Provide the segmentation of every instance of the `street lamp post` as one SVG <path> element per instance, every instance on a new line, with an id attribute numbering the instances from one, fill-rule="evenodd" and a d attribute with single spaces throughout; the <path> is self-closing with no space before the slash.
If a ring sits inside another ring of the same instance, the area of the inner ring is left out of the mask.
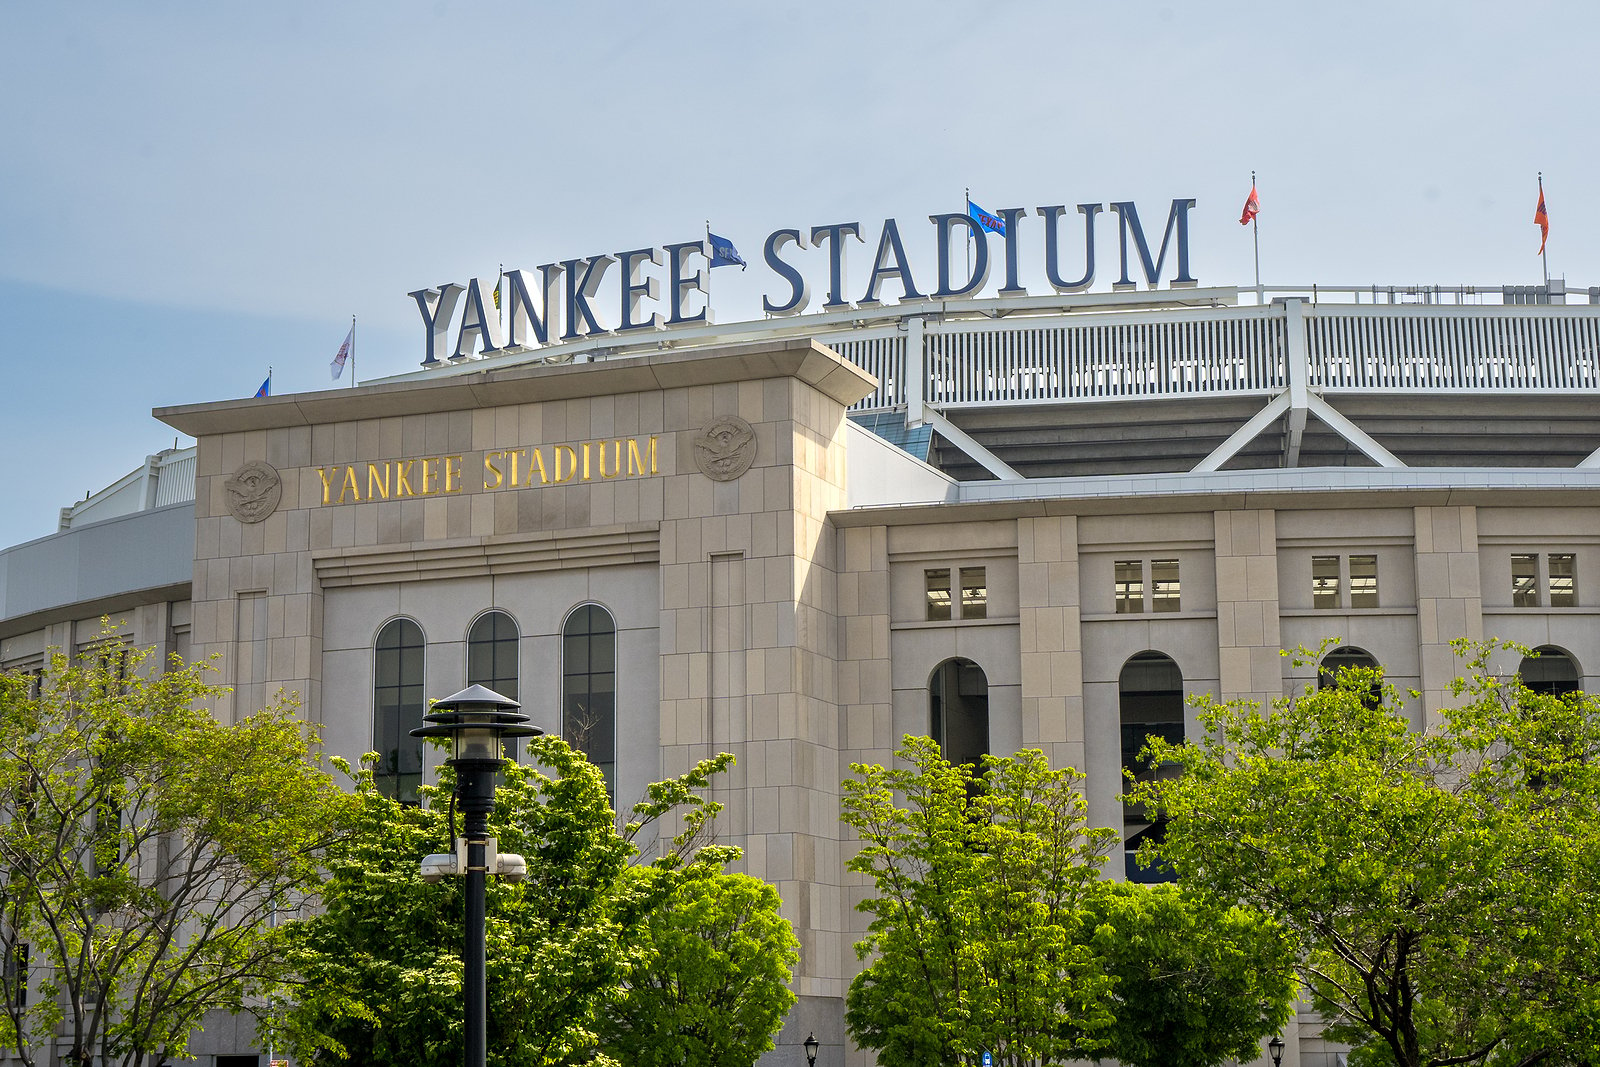
<path id="1" fill-rule="evenodd" d="M 456 802 L 463 814 L 464 863 L 455 857 L 429 857 L 423 861 L 424 876 L 436 881 L 443 872 L 465 874 L 464 997 L 465 1001 L 465 1067 L 486 1067 L 486 978 L 485 889 L 492 862 L 497 873 L 516 875 L 526 870 L 520 857 L 494 855 L 494 843 L 488 832 L 488 817 L 494 805 L 494 775 L 504 766 L 501 744 L 504 738 L 540 735 L 543 731 L 528 724 L 528 716 L 520 713 L 520 704 L 481 685 L 473 685 L 433 705 L 423 727 L 410 731 L 412 737 L 449 737 L 453 755 L 447 762 L 456 770 Z"/>
<path id="2" fill-rule="evenodd" d="M 816 1060 L 820 1043 L 818 1041 L 813 1032 L 808 1035 L 807 1039 L 802 1043 L 807 1060 L 808 1067 L 815 1067 Z"/>
<path id="3" fill-rule="evenodd" d="M 1274 1067 L 1281 1067 L 1281 1062 L 1283 1054 L 1285 1048 L 1285 1044 L 1280 1035 L 1276 1035 L 1268 1042 L 1268 1047 L 1272 1062 Z"/>

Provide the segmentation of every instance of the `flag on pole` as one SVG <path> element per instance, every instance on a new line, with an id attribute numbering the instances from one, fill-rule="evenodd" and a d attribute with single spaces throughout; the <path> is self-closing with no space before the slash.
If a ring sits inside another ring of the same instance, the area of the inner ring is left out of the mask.
<path id="1" fill-rule="evenodd" d="M 1538 201 L 1533 222 L 1541 228 L 1541 243 L 1539 254 L 1543 255 L 1548 237 L 1549 227 L 1549 221 L 1541 180 L 1540 184 Z"/>
<path id="2" fill-rule="evenodd" d="M 1006 230 L 1004 220 L 980 207 L 969 199 L 967 203 L 968 215 L 977 222 L 982 230 L 1006 236 Z"/>
<path id="3" fill-rule="evenodd" d="M 351 354 L 353 345 L 354 323 L 348 335 L 330 364 L 331 378 L 336 381 L 341 377 L 344 366 Z"/>
<path id="4" fill-rule="evenodd" d="M 709 259 L 710 269 L 722 266 L 739 265 L 743 269 L 747 269 L 747 263 L 728 239 L 712 233 L 707 229 L 707 236 L 711 251 Z"/>
<path id="5" fill-rule="evenodd" d="M 1248 196 L 1245 202 L 1240 220 L 1240 225 L 1246 225 L 1254 221 L 1259 212 L 1259 201 L 1256 186 L 1254 181 Z"/>
<path id="6" fill-rule="evenodd" d="M 271 374 L 270 373 L 260 386 L 254 395 L 257 398 L 268 397 L 270 394 Z"/>

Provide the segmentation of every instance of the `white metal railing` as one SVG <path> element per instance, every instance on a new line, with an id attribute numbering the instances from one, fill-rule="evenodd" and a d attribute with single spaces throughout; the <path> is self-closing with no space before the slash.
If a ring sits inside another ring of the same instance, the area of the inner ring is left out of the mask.
<path id="1" fill-rule="evenodd" d="M 1310 386 L 1328 392 L 1591 392 L 1600 387 L 1600 309 L 1540 306 L 1435 306 L 1421 307 L 1322 305 L 1305 309 Z"/>
<path id="2" fill-rule="evenodd" d="M 1303 331 L 1307 384 L 1321 392 L 1545 393 L 1600 392 L 1600 306 L 1302 303 L 1294 317 L 1282 302 L 1276 305 L 925 320 L 917 330 L 882 325 L 818 338 L 878 378 L 880 389 L 854 406 L 857 411 L 894 409 L 920 397 L 939 408 L 1110 401 L 1212 395 L 1266 395 L 1286 389 L 1287 331 L 1294 320 Z M 907 365 L 907 337 L 922 337 L 922 390 L 914 390 L 916 369 Z"/>

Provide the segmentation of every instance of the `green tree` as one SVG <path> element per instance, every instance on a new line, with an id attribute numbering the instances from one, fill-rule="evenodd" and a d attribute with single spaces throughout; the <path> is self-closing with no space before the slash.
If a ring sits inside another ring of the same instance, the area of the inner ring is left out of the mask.
<path id="1" fill-rule="evenodd" d="M 896 768 L 857 764 L 844 786 L 844 817 L 863 845 L 848 868 L 871 879 L 876 892 L 858 906 L 872 916 L 868 934 L 857 946 L 858 957 L 871 961 L 850 985 L 845 1022 L 857 1043 L 878 1053 L 882 1061 L 912 1067 L 977 1064 L 986 1050 L 1008 1067 L 1057 1064 L 1100 1052 L 1112 1020 L 1108 1007 L 1113 980 L 1102 971 L 1086 936 L 1086 904 L 1116 834 L 1086 827 L 1079 773 L 1051 769 L 1039 751 L 1025 751 L 1008 758 L 984 757 L 980 779 L 969 768 L 948 763 L 930 738 L 906 737 Z"/>
<path id="2" fill-rule="evenodd" d="M 1153 744 L 1153 756 L 1182 765 L 1181 777 L 1138 785 L 1131 795 L 1169 820 L 1159 855 L 1176 866 L 1183 881 L 1272 916 L 1298 941 L 1300 973 L 1335 1037 L 1355 1045 L 1355 1063 L 1432 1067 L 1488 1063 L 1510 1067 L 1600 1060 L 1600 926 L 1600 704 L 1583 693 L 1560 697 L 1533 693 L 1488 668 L 1497 645 L 1457 642 L 1467 672 L 1453 687 L 1456 705 L 1422 731 L 1411 729 L 1402 696 L 1370 669 L 1345 669 L 1336 686 L 1283 698 L 1267 714 L 1254 704 L 1199 701 L 1200 740 L 1181 747 Z"/>
<path id="3" fill-rule="evenodd" d="M 490 826 L 502 850 L 526 856 L 529 876 L 519 885 L 490 879 L 487 903 L 488 1049 L 491 1063 L 504 1067 L 615 1062 L 605 1046 L 604 1033 L 626 1031 L 670 1046 L 682 1038 L 615 1014 L 630 978 L 660 971 L 655 959 L 657 913 L 685 886 L 722 878 L 721 866 L 739 855 L 736 849 L 704 843 L 718 806 L 700 795 L 711 776 L 732 762 L 727 754 L 704 761 L 686 775 L 655 784 L 619 833 L 601 772 L 558 737 L 530 738 L 524 763 L 507 765 Z M 462 892 L 459 878 L 428 885 L 420 879 L 419 859 L 446 848 L 452 773 L 445 767 L 437 787 L 423 787 L 428 807 L 403 805 L 373 789 L 370 769 L 358 773 L 359 828 L 331 857 L 324 912 L 295 924 L 287 938 L 301 984 L 275 1015 L 277 1037 L 304 1063 L 352 1062 L 409 1067 L 458 1064 L 462 1053 Z M 737 971 L 716 960 L 726 981 L 743 980 L 752 1002 L 784 1002 L 788 967 Z M 770 945 L 780 943 L 775 892 L 754 906 L 751 919 Z M 677 836 L 660 836 L 669 815 L 683 824 Z M 779 1018 L 774 1015 L 763 1035 L 748 1034 L 751 1043 L 770 1038 Z M 726 931 L 739 945 L 744 923 L 734 922 Z M 693 914 L 679 916 L 681 932 L 693 929 Z M 640 848 L 647 838 L 656 841 L 646 856 Z M 708 977 L 699 991 L 714 989 Z"/>
<path id="4" fill-rule="evenodd" d="M 1086 901 L 1090 916 L 1088 941 L 1105 973 L 1117 980 L 1111 995 L 1115 1020 L 1106 1035 L 1110 1044 L 1100 1055 L 1132 1067 L 1167 1067 L 1172 1064 L 1213 1067 L 1231 1058 L 1245 1063 L 1257 1057 L 1260 1039 L 1278 1032 L 1290 1018 L 1296 983 L 1292 945 L 1280 926 L 1258 913 L 1220 903 L 1180 886 L 1101 882 Z"/>
<path id="5" fill-rule="evenodd" d="M 202 708 L 223 691 L 203 682 L 204 664 L 173 663 L 162 673 L 148 652 L 126 648 L 109 629 L 97 649 L 73 662 L 54 654 L 40 676 L 0 675 L 0 949 L 12 960 L 23 944 L 41 981 L 23 1006 L 14 976 L 4 979 L 0 1045 L 11 1045 L 29 1066 L 47 1037 L 60 1034 L 68 1064 L 117 1063 L 131 1067 L 185 1053 L 187 1039 L 210 1009 L 240 1010 L 252 992 L 267 991 L 282 974 L 272 928 L 275 915 L 299 908 L 320 886 L 319 858 L 347 822 L 348 797 L 310 756 L 310 732 L 287 700 L 231 726 L 222 725 Z"/>
<path id="6" fill-rule="evenodd" d="M 668 879 L 673 883 L 668 893 L 658 887 L 646 894 L 662 902 L 644 916 L 635 931 L 636 956 L 618 1000 L 607 1009 L 604 1046 L 622 1063 L 640 1067 L 749 1067 L 774 1044 L 772 1039 L 796 997 L 787 986 L 798 958 L 798 940 L 779 912 L 779 896 L 772 886 L 748 875 L 721 872 L 703 863 L 677 873 L 645 868 L 635 875 L 650 880 Z"/>

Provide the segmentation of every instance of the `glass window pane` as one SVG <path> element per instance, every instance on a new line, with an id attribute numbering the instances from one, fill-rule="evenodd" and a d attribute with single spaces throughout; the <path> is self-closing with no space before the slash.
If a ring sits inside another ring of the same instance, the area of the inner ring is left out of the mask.
<path id="1" fill-rule="evenodd" d="M 1548 555 L 1550 603 L 1551 607 L 1576 607 L 1575 572 L 1575 555 L 1570 553 L 1560 553 Z"/>
<path id="2" fill-rule="evenodd" d="M 1512 554 L 1511 559 L 1511 570 L 1513 606 L 1520 607 L 1533 607 L 1539 604 L 1537 577 L 1537 556 L 1533 554 Z"/>
<path id="3" fill-rule="evenodd" d="M 1312 558 L 1312 575 L 1313 607 L 1321 609 L 1340 607 L 1339 587 L 1340 571 L 1340 558 L 1336 556 L 1317 556 Z"/>
<path id="4" fill-rule="evenodd" d="M 1376 559 L 1375 555 L 1353 555 L 1349 557 L 1350 579 L 1350 607 L 1355 608 L 1374 608 L 1378 606 L 1378 583 Z"/>
<path id="5" fill-rule="evenodd" d="M 1114 561 L 1116 613 L 1144 613 L 1143 581 L 1143 561 Z"/>
<path id="6" fill-rule="evenodd" d="M 947 621 L 951 619 L 951 576 L 949 568 L 925 570 L 926 616 L 927 621 Z"/>
<path id="7" fill-rule="evenodd" d="M 1179 562 L 1173 558 L 1168 560 L 1153 560 L 1151 564 L 1152 609 L 1157 612 L 1176 612 L 1180 610 Z"/>
<path id="8" fill-rule="evenodd" d="M 960 569 L 962 596 L 961 619 L 986 619 L 987 596 L 986 567 L 965 567 Z"/>

